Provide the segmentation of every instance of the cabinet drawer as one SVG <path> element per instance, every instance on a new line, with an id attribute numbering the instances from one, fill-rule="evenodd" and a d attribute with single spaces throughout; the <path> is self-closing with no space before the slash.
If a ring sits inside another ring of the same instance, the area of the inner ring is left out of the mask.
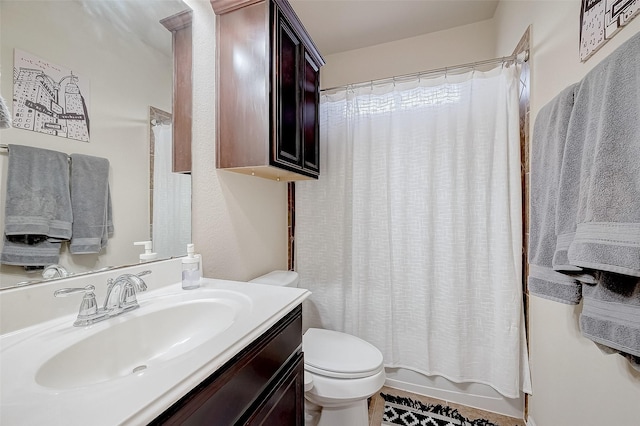
<path id="1" fill-rule="evenodd" d="M 272 380 L 283 372 L 297 355 L 301 358 L 302 326 L 301 307 L 299 306 L 277 323 L 260 337 L 177 402 L 150 424 L 203 425 L 207 424 L 224 425 L 231 425 L 239 421 L 241 417 L 246 417 L 250 407 L 260 403 L 259 398 L 271 385 Z"/>

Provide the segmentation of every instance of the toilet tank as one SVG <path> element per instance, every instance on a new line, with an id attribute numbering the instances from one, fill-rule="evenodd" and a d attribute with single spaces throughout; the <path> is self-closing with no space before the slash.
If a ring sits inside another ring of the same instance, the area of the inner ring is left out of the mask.
<path id="1" fill-rule="evenodd" d="M 299 277 L 296 271 L 290 271 L 276 270 L 263 275 L 249 281 L 251 283 L 263 284 L 279 286 L 292 287 L 298 287 Z"/>

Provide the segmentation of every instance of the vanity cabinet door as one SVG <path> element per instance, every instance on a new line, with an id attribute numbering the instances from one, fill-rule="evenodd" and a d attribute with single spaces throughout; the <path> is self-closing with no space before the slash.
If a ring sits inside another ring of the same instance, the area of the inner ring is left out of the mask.
<path id="1" fill-rule="evenodd" d="M 242 423 L 253 426 L 304 426 L 304 366 L 302 353 L 299 353 L 294 359 L 270 392 L 256 408 L 252 409 L 253 413 L 247 421 Z"/>

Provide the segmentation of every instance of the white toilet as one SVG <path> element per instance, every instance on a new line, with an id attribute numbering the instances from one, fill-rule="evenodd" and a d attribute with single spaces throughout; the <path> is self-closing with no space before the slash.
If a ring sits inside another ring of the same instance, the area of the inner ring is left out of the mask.
<path id="1" fill-rule="evenodd" d="M 357 337 L 347 334 L 329 330 L 310 328 L 304 333 L 303 340 L 305 379 L 305 409 L 307 425 L 330 426 L 368 426 L 367 398 L 375 394 L 383 386 L 385 379 L 382 354 L 376 347 Z M 253 283 L 297 287 L 299 279 L 295 271 L 274 271 L 250 281 Z"/>

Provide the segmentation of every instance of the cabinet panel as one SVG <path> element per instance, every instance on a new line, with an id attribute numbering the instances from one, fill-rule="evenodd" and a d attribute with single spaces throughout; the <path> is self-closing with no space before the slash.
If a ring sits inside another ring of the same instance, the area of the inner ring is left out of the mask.
<path id="1" fill-rule="evenodd" d="M 243 424 L 261 426 L 304 426 L 304 366 L 302 352 L 294 358 L 285 372 L 265 397 L 261 399 L 260 404 L 255 409 L 251 410 L 253 413 L 247 421 L 239 422 Z"/>
<path id="2" fill-rule="evenodd" d="M 276 121 L 277 125 L 276 150 L 276 157 L 274 161 L 297 165 L 301 165 L 300 144 L 300 112 L 299 67 L 301 46 L 298 38 L 282 16 L 277 12 L 277 39 L 275 56 L 276 60 L 276 86 L 277 94 L 275 102 L 277 112 Z"/>
<path id="3" fill-rule="evenodd" d="M 303 69 L 304 76 L 303 83 L 303 104 L 302 108 L 303 120 L 302 131 L 303 141 L 303 168 L 319 173 L 319 87 L 319 67 L 310 55 L 305 51 Z"/>

